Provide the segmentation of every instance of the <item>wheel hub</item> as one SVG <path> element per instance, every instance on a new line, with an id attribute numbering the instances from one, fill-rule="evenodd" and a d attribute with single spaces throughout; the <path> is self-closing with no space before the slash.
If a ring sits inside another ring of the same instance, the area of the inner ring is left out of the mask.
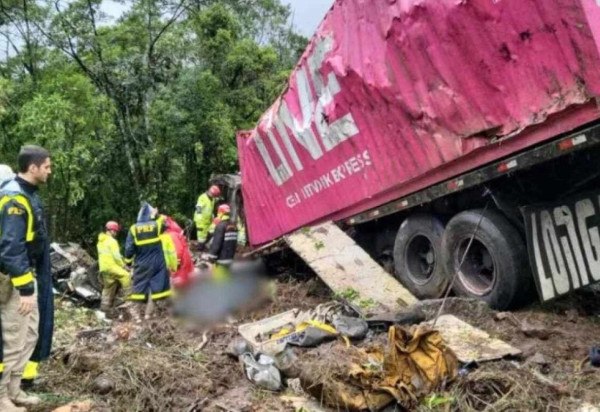
<path id="1" fill-rule="evenodd" d="M 408 271 L 408 275 L 415 284 L 423 285 L 429 281 L 435 269 L 435 252 L 434 247 L 430 239 L 423 235 L 416 235 L 410 241 L 404 257 Z"/>
<path id="2" fill-rule="evenodd" d="M 479 296 L 483 296 L 491 292 L 495 284 L 497 276 L 493 257 L 489 250 L 481 241 L 474 239 L 467 252 L 467 247 L 469 243 L 469 238 L 462 242 L 455 255 L 455 268 L 459 268 L 458 273 L 459 278 L 467 290 L 473 294 Z M 460 269 L 459 266 L 464 255 L 464 260 Z"/>

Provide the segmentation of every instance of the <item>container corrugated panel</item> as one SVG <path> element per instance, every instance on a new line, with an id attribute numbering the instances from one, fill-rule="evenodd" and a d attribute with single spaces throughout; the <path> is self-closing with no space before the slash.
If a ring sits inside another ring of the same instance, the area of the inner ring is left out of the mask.
<path id="1" fill-rule="evenodd" d="M 237 134 L 246 214 L 251 244 L 262 244 L 298 228 L 327 219 L 340 219 L 426 187 L 548 139 L 600 117 L 594 98 L 600 95 L 600 6 L 593 0 L 338 0 L 329 11 L 289 79 L 288 88 L 262 117 L 255 129 Z"/>

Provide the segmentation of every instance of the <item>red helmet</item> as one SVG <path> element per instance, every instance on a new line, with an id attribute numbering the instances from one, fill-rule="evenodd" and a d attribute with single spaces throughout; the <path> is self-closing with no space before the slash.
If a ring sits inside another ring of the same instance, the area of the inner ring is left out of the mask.
<path id="1" fill-rule="evenodd" d="M 120 223 L 118 223 L 114 221 L 110 221 L 106 223 L 105 228 L 107 230 L 119 232 L 121 228 L 119 224 Z"/>
<path id="2" fill-rule="evenodd" d="M 218 210 L 218 214 L 230 214 L 231 210 L 229 205 L 227 204 L 223 204 L 219 206 L 217 212 Z"/>
<path id="3" fill-rule="evenodd" d="M 219 197 L 221 193 L 220 187 L 216 185 L 212 185 L 209 189 L 208 192 L 210 196 L 215 197 Z"/>

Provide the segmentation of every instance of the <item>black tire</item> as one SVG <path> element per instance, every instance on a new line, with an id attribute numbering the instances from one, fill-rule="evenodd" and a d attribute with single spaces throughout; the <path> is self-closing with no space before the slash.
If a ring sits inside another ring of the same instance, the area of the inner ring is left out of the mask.
<path id="1" fill-rule="evenodd" d="M 394 271 L 396 278 L 416 296 L 421 299 L 440 298 L 444 293 L 448 285 L 448 279 L 442 262 L 441 245 L 444 226 L 441 220 L 430 214 L 417 214 L 408 217 L 401 225 L 397 233 L 394 246 Z"/>
<path id="2" fill-rule="evenodd" d="M 531 298 L 533 287 L 533 280 L 529 265 L 526 245 L 520 233 L 503 215 L 496 211 L 471 210 L 458 214 L 448 222 L 442 241 L 443 259 L 446 272 L 451 277 L 458 273 L 453 285 L 453 290 L 457 295 L 480 299 L 496 310 L 505 310 L 528 302 Z M 460 271 L 458 269 L 463 255 L 476 228 L 478 228 Z"/>

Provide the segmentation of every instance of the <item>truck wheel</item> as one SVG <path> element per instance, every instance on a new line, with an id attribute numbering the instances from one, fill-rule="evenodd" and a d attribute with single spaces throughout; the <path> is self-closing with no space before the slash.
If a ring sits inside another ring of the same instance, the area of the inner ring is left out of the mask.
<path id="1" fill-rule="evenodd" d="M 433 215 L 425 214 L 416 214 L 408 217 L 401 225 L 396 236 L 394 247 L 394 265 L 396 278 L 417 297 L 422 299 L 435 298 L 442 296 L 446 289 L 448 281 L 441 259 L 441 244 L 444 227 L 443 223 Z"/>
<path id="2" fill-rule="evenodd" d="M 471 210 L 459 214 L 452 218 L 446 227 L 442 241 L 443 259 L 446 272 L 451 276 L 457 273 L 452 290 L 458 295 L 481 299 L 497 310 L 504 310 L 525 302 L 530 298 L 533 284 L 528 262 L 527 248 L 520 234 L 503 215 L 495 211 Z M 476 233 L 462 266 L 458 271 L 463 255 L 476 228 Z"/>

